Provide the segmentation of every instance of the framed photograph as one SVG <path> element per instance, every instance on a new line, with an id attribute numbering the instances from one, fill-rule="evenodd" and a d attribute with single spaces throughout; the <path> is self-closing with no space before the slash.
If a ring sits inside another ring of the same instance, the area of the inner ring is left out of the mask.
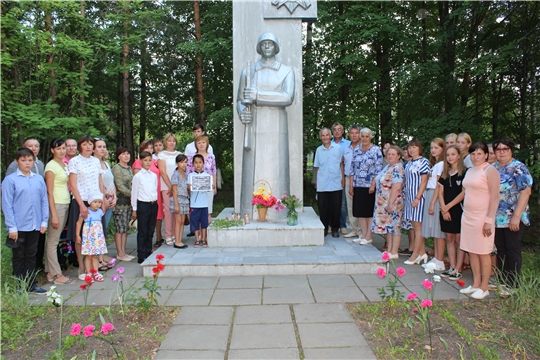
<path id="1" fill-rule="evenodd" d="M 212 180 L 211 176 L 207 175 L 192 175 L 191 180 L 191 191 L 210 191 L 212 190 L 211 181 Z"/>

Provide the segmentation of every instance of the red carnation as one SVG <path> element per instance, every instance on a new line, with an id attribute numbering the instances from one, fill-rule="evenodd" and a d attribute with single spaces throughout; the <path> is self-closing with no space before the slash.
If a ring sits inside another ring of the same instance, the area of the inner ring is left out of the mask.
<path id="1" fill-rule="evenodd" d="M 465 286 L 465 282 L 462 280 L 457 280 L 457 283 L 460 287 L 464 287 Z"/>
<path id="2" fill-rule="evenodd" d="M 81 290 L 87 290 L 87 284 L 83 284 L 81 285 L 80 286 Z"/>
<path id="3" fill-rule="evenodd" d="M 164 255 L 162 254 L 157 254 L 156 256 L 156 260 L 159 261 L 163 260 L 164 259 Z"/>

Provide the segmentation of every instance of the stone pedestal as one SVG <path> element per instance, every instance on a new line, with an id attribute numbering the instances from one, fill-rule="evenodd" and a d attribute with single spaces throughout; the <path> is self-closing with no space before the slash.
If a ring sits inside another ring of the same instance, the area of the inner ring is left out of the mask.
<path id="1" fill-rule="evenodd" d="M 303 212 L 299 214 L 297 226 L 288 226 L 286 219 L 271 220 L 267 222 L 259 222 L 255 220 L 251 220 L 246 226 L 217 229 L 213 228 L 209 228 L 208 235 L 208 241 L 209 247 L 215 247 L 219 248 L 228 247 L 242 248 L 249 247 L 301 246 L 320 246 L 324 245 L 324 228 L 313 208 L 309 207 L 305 207 Z M 232 218 L 233 208 L 225 208 L 217 218 Z M 273 208 L 268 211 L 273 212 Z"/>

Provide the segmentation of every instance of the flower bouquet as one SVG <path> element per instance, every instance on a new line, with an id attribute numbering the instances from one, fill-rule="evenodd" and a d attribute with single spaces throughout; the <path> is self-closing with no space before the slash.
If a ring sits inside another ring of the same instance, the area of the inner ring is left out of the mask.
<path id="1" fill-rule="evenodd" d="M 258 208 L 259 217 L 258 221 L 266 221 L 266 215 L 268 208 L 272 207 L 277 204 L 277 200 L 275 196 L 271 195 L 271 191 L 266 189 L 266 183 L 263 182 L 261 186 L 253 193 L 252 205 L 254 205 Z"/>
<path id="2" fill-rule="evenodd" d="M 287 223 L 292 226 L 296 225 L 298 220 L 298 214 L 296 209 L 302 205 L 302 201 L 297 196 L 293 195 L 288 195 L 285 191 L 280 200 L 278 200 L 274 207 L 274 209 L 277 213 L 286 209 L 288 210 L 287 217 Z"/>

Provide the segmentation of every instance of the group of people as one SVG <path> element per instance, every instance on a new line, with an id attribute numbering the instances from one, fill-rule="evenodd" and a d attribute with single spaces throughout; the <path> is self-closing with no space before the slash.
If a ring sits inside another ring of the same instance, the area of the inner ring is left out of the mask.
<path id="1" fill-rule="evenodd" d="M 85 135 L 77 139 L 54 139 L 50 145 L 51 159 L 46 166 L 37 158 L 40 148 L 39 140 L 33 138 L 25 139 L 24 146 L 15 152 L 15 160 L 9 166 L 2 184 L 2 207 L 8 232 L 7 244 L 13 251 L 13 275 L 27 282 L 28 291 L 43 294 L 47 292 L 37 285 L 35 275 L 40 271 L 45 271 L 48 281 L 69 286 L 76 281 L 62 274 L 62 266 L 59 260 L 58 247 L 60 240 L 72 242 L 81 281 L 90 275 L 93 281 L 104 281 L 101 272 L 113 268 L 114 262 L 108 257 L 105 239 L 109 222 L 113 218 L 116 231 L 114 237 L 117 253 L 116 260 L 131 261 L 136 257 L 126 253 L 127 232 L 137 219 L 137 259 L 140 264 L 152 253 L 152 239 L 156 231 L 155 249 L 165 243 L 181 250 L 189 246 L 183 243 L 184 224 L 189 223 L 191 232 L 188 236 L 195 236 L 194 247 L 208 246 L 206 230 L 211 218 L 213 197 L 216 192 L 216 161 L 203 126 L 198 124 L 193 127 L 194 141 L 187 145 L 183 154 L 176 150 L 177 140 L 173 134 L 166 134 L 163 139 L 144 140 L 139 147 L 139 158 L 130 166 L 131 150 L 121 145 L 115 151 L 116 165 L 110 167 L 106 141 L 102 138 L 95 138 Z M 161 235 L 164 226 L 165 240 Z"/>
<path id="2" fill-rule="evenodd" d="M 314 161 L 314 183 L 316 188 L 320 218 L 325 228 L 325 233 L 337 238 L 340 232 L 360 245 L 371 244 L 373 233 L 386 235 L 385 247 L 391 259 L 397 259 L 401 255 L 409 256 L 406 265 L 425 264 L 429 261 L 425 246 L 425 238 L 434 238 L 434 253 L 429 266 L 451 280 L 459 280 L 465 268 L 471 267 L 474 284 L 460 291 L 476 299 L 482 299 L 489 295 L 490 278 L 495 272 L 502 286 L 501 295 L 507 296 L 519 285 L 518 278 L 521 268 L 521 242 L 525 227 L 531 224 L 528 203 L 533 181 L 526 165 L 514 158 L 515 145 L 510 138 L 498 139 L 489 145 L 481 141 L 474 143 L 467 133 L 447 135 L 445 139 L 436 138 L 430 143 L 430 156 L 425 158 L 421 141 L 411 139 L 403 149 L 389 141 L 384 143 L 382 148 L 372 143 L 374 133 L 369 129 L 354 125 L 349 128 L 349 140 L 345 139 L 343 126 L 336 122 L 331 129 L 324 128 L 319 131 L 322 145 L 317 148 Z M 409 248 L 402 251 L 400 247 L 402 230 L 408 230 Z M 450 267 L 445 266 L 445 249 Z M 347 231 L 347 215 L 351 232 Z"/>

